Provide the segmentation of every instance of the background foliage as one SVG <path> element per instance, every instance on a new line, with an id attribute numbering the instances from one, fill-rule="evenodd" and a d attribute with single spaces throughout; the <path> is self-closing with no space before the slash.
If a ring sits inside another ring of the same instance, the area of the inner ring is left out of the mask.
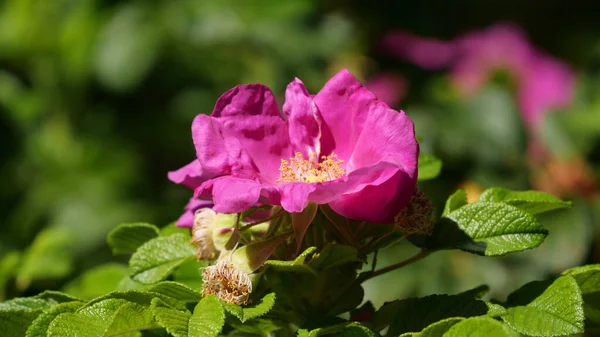
<path id="1" fill-rule="evenodd" d="M 45 289 L 64 289 L 88 299 L 106 291 L 82 295 L 80 273 L 108 260 L 112 254 L 105 241 L 106 234 L 119 223 L 141 221 L 165 225 L 177 218 L 190 192 L 167 181 L 165 172 L 182 166 L 193 153 L 189 130 L 190 122 L 197 113 L 209 113 L 218 95 L 239 83 L 259 82 L 270 86 L 280 98 L 287 83 L 297 76 L 314 92 L 339 68 L 347 67 L 368 84 L 380 74 L 403 75 L 402 99 L 395 107 L 404 109 L 415 121 L 422 148 L 444 160 L 441 178 L 421 184 L 441 213 L 446 196 L 463 186 L 469 198 L 475 198 L 481 190 L 494 185 L 520 190 L 540 188 L 574 200 L 574 209 L 540 217 L 541 223 L 552 233 L 540 248 L 515 256 L 483 259 L 452 250 L 431 256 L 426 269 L 419 264 L 368 282 L 367 295 L 378 306 L 390 298 L 446 292 L 455 293 L 486 283 L 501 296 L 529 281 L 545 277 L 582 263 L 600 261 L 596 235 L 600 216 L 595 186 L 600 160 L 600 88 L 597 84 L 600 56 L 600 29 L 590 7 L 565 6 L 554 0 L 539 4 L 512 1 L 492 4 L 464 0 L 451 3 L 435 1 L 390 4 L 386 2 L 230 0 L 226 1 L 183 1 L 5 0 L 0 6 L 0 172 L 3 178 L 0 193 L 0 299 L 35 294 Z M 512 84 L 502 75 L 487 83 L 483 94 L 468 100 L 453 96 L 446 71 L 427 71 L 382 51 L 378 41 L 388 32 L 401 27 L 418 35 L 447 39 L 490 26 L 499 21 L 512 21 L 523 28 L 534 45 L 570 65 L 576 75 L 575 100 L 560 113 L 549 112 L 544 122 L 543 142 L 552 155 L 540 162 L 531 163 L 527 132 L 521 121 Z M 381 265 L 411 254 L 412 247 L 400 244 L 380 254 Z M 117 264 L 100 274 L 120 280 L 125 271 Z M 536 179 L 548 172 L 550 180 Z M 558 187 L 547 182 L 564 182 Z"/>

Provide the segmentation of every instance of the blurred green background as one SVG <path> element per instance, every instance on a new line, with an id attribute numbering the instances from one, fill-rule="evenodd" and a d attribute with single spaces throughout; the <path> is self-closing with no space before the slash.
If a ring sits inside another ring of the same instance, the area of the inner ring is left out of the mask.
<path id="1" fill-rule="evenodd" d="M 442 176 L 421 186 L 440 210 L 447 195 L 461 186 L 475 199 L 480 190 L 493 185 L 517 189 L 542 189 L 575 201 L 574 209 L 541 218 L 552 234 L 538 250 L 501 258 L 478 258 L 459 252 L 440 253 L 420 263 L 367 284 L 367 294 L 378 305 L 395 296 L 421 295 L 444 291 L 455 292 L 487 282 L 499 297 L 525 282 L 550 275 L 577 264 L 600 261 L 597 237 L 600 212 L 595 185 L 600 166 L 600 28 L 592 6 L 549 1 L 544 2 L 496 1 L 489 2 L 432 0 L 419 2 L 226 0 L 214 1 L 5 0 L 0 3 L 0 176 L 0 299 L 34 294 L 46 288 L 78 291 L 74 285 L 84 271 L 114 259 L 105 242 L 106 234 L 118 223 L 141 221 L 164 225 L 177 219 L 192 192 L 167 180 L 166 173 L 187 163 L 195 155 L 189 130 L 192 119 L 197 113 L 209 113 L 220 94 L 239 83 L 264 83 L 272 88 L 282 105 L 285 86 L 296 76 L 314 93 L 340 68 L 347 68 L 381 96 L 376 80 L 387 74 L 397 80 L 385 85 L 395 108 L 402 108 L 414 119 L 423 150 L 444 160 Z M 531 155 L 531 135 L 521 118 L 513 81 L 505 76 L 492 76 L 475 96 L 456 96 L 447 69 L 428 70 L 386 52 L 379 42 L 389 32 L 402 29 L 417 35 L 447 40 L 492 26 L 498 22 L 511 22 L 523 29 L 533 47 L 569 66 L 574 76 L 574 97 L 567 106 L 547 111 L 535 141 L 544 149 L 542 158 Z M 382 265 L 410 255 L 412 247 L 402 244 L 385 251 L 380 258 Z"/>

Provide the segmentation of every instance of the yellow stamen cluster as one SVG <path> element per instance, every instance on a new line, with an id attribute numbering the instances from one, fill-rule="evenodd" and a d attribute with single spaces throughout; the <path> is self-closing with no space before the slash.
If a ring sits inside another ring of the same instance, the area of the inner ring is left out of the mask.
<path id="1" fill-rule="evenodd" d="M 345 173 L 341 165 L 344 161 L 337 158 L 337 156 L 334 152 L 327 156 L 322 156 L 320 162 L 318 162 L 316 156 L 312 154 L 305 160 L 301 152 L 297 152 L 294 157 L 289 160 L 282 159 L 280 169 L 280 177 L 276 182 L 299 182 L 310 183 L 331 181 L 343 177 Z"/>
<path id="2" fill-rule="evenodd" d="M 243 305 L 249 303 L 249 296 L 252 291 L 252 283 L 250 277 L 245 272 L 238 270 L 228 259 L 222 259 L 212 266 L 206 267 L 202 275 L 203 282 L 202 291 L 203 296 L 214 294 L 219 298 L 231 304 Z"/>

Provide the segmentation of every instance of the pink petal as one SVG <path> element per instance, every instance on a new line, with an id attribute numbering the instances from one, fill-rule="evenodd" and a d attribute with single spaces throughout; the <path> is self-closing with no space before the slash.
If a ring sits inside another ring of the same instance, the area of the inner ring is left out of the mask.
<path id="1" fill-rule="evenodd" d="M 319 157 L 320 153 L 320 143 L 322 119 L 319 110 L 301 80 L 297 78 L 288 85 L 286 92 L 286 99 L 283 108 L 284 113 L 288 116 L 288 123 L 290 140 L 293 148 L 293 153 L 299 152 L 308 157 L 312 153 Z"/>
<path id="2" fill-rule="evenodd" d="M 252 180 L 227 176 L 222 177 L 210 180 L 202 184 L 195 192 L 195 196 L 211 196 L 214 203 L 213 209 L 217 212 L 222 213 L 233 213 L 242 212 L 251 207 L 263 204 L 279 204 L 279 192 L 273 187 L 262 184 Z"/>
<path id="3" fill-rule="evenodd" d="M 402 111 L 398 112 L 391 109 L 381 102 L 374 102 L 369 107 L 369 116 L 364 125 L 363 131 L 357 141 L 353 152 L 346 165 L 346 172 L 352 172 L 355 168 L 367 167 L 382 161 L 395 163 L 407 173 L 411 177 L 416 179 L 417 173 L 417 163 L 419 148 L 415 138 L 414 129 L 414 124 L 406 114 Z"/>
<path id="4" fill-rule="evenodd" d="M 265 182 L 274 182 L 279 176 L 280 160 L 290 158 L 290 144 L 286 122 L 282 117 L 270 90 L 262 85 L 253 84 L 239 86 L 228 91 L 217 101 L 212 117 L 198 116 L 194 122 L 193 135 L 198 157 L 203 166 L 207 166 L 224 174 L 230 174 L 237 177 L 258 178 Z"/>
<path id="5" fill-rule="evenodd" d="M 203 208 L 211 208 L 213 205 L 212 201 L 208 200 L 204 200 L 195 198 L 192 198 L 184 208 L 186 210 L 179 218 L 176 222 L 176 226 L 181 227 L 186 227 L 190 228 L 193 227 L 194 219 L 194 215 L 197 210 Z"/>
<path id="6" fill-rule="evenodd" d="M 374 223 L 392 223 L 395 217 L 408 203 L 416 185 L 415 179 L 411 177 L 405 172 L 401 170 L 397 170 L 393 176 L 380 184 L 371 184 L 366 186 L 358 192 L 343 195 L 329 203 L 332 209 L 338 213 L 348 218 L 357 219 Z"/>
<path id="7" fill-rule="evenodd" d="M 168 178 L 175 183 L 183 185 L 189 188 L 194 189 L 199 186 L 202 182 L 208 178 L 211 178 L 211 175 L 204 172 L 198 160 L 195 160 L 190 163 L 184 166 L 177 170 L 168 172 Z"/>
<path id="8" fill-rule="evenodd" d="M 367 117 L 369 104 L 377 98 L 370 92 L 347 70 L 343 69 L 327 82 L 320 92 L 314 97 L 314 101 L 322 115 L 323 121 L 321 143 L 321 155 L 328 155 L 333 151 L 342 159 L 349 157 L 358 138 L 363 128 L 363 124 Z"/>

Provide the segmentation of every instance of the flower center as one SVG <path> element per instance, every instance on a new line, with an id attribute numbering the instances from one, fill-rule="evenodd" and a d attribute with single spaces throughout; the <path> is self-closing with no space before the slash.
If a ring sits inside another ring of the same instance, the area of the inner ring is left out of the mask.
<path id="1" fill-rule="evenodd" d="M 330 181 L 343 177 L 346 173 L 341 166 L 344 161 L 337 158 L 337 156 L 334 152 L 327 156 L 322 156 L 320 163 L 314 154 L 309 155 L 309 159 L 304 159 L 303 155 L 298 151 L 294 157 L 289 160 L 282 159 L 280 169 L 280 177 L 276 182 L 299 182 L 310 183 Z"/>

